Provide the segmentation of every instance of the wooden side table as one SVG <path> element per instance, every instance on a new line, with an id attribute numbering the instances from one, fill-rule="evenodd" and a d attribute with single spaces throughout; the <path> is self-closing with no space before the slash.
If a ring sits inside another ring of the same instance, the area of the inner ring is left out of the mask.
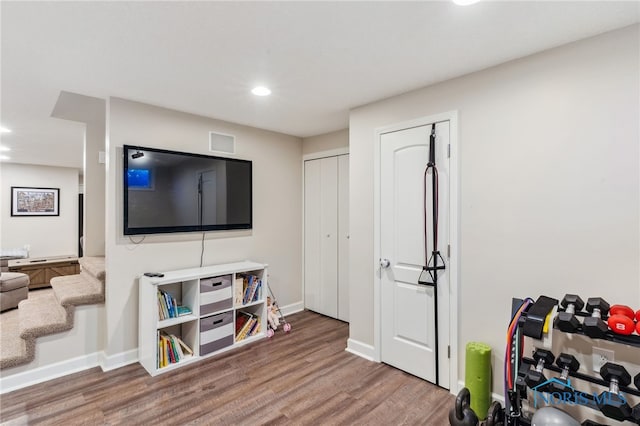
<path id="1" fill-rule="evenodd" d="M 29 290 L 51 286 L 50 285 L 51 278 L 59 276 L 80 274 L 80 268 L 77 256 L 51 256 L 49 257 L 9 260 L 9 271 L 24 273 L 28 275 L 30 279 Z"/>

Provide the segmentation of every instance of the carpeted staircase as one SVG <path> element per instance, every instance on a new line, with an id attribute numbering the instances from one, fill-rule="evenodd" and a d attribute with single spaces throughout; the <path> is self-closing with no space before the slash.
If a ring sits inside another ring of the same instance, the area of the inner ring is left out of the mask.
<path id="1" fill-rule="evenodd" d="M 75 306 L 79 305 L 96 304 L 104 303 L 105 264 L 104 257 L 83 257 L 78 259 L 81 267 L 81 274 L 66 276 L 56 277 L 51 280 L 51 290 L 38 290 L 30 292 L 29 298 L 20 302 L 17 310 L 6 312 L 0 315 L 0 369 L 13 367 L 31 362 L 34 358 L 36 349 L 36 338 L 73 329 Z"/>

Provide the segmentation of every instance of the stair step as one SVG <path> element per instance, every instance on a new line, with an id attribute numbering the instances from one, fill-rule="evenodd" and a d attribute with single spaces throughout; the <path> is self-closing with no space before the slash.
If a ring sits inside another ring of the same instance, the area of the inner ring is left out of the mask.
<path id="1" fill-rule="evenodd" d="M 98 280 L 104 283 L 105 279 L 105 257 L 82 257 L 78 259 L 82 270 L 96 278 Z"/>
<path id="2" fill-rule="evenodd" d="M 30 339 L 26 340 L 21 338 L 19 334 L 19 321 L 17 312 L 2 322 L 2 331 L 0 334 L 0 369 L 12 367 L 19 365 L 28 363 L 33 360 L 35 349 L 35 339 Z M 10 314 L 2 314 L 8 317 Z"/>
<path id="3" fill-rule="evenodd" d="M 52 294 L 38 299 L 28 299 L 24 300 L 19 303 L 19 336 L 24 339 L 33 339 L 37 337 L 69 330 L 73 327 L 73 322 L 74 306 L 62 307 L 55 296 Z"/>
<path id="4" fill-rule="evenodd" d="M 94 276 L 90 275 L 83 270 L 81 274 L 56 277 L 51 279 L 50 283 L 56 297 L 60 305 L 67 306 L 89 304 L 98 304 L 104 302 L 104 283 L 97 280 Z"/>

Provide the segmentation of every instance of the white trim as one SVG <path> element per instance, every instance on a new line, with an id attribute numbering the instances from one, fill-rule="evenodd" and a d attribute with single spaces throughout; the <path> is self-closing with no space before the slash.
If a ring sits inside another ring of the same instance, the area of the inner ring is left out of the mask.
<path id="1" fill-rule="evenodd" d="M 96 367 L 101 367 L 102 371 L 110 371 L 133 363 L 138 362 L 138 348 L 110 356 L 106 356 L 103 351 L 92 353 L 67 360 L 43 366 L 30 369 L 21 373 L 10 374 L 10 370 L 5 370 L 0 378 L 0 394 L 16 390 Z"/>
<path id="2" fill-rule="evenodd" d="M 99 366 L 100 353 L 96 352 L 91 354 L 85 355 L 71 359 L 48 365 L 27 370 L 23 372 L 10 375 L 5 375 L 0 378 L 0 394 L 16 390 L 47 381 L 95 367 Z"/>
<path id="3" fill-rule="evenodd" d="M 330 150 L 321 151 L 307 154 L 303 155 L 303 162 L 306 161 L 330 157 L 349 154 L 349 146 L 343 147 Z"/>
<path id="4" fill-rule="evenodd" d="M 457 110 L 418 118 L 374 129 L 374 249 L 373 264 L 375 280 L 374 285 L 374 355 L 373 360 L 381 361 L 381 336 L 380 311 L 381 307 L 380 290 L 381 285 L 379 264 L 380 254 L 380 194 L 380 139 L 383 134 L 445 121 L 449 121 L 450 141 L 451 149 L 450 153 L 449 208 L 449 216 L 451 255 L 449 261 L 450 268 L 449 275 L 450 282 L 449 333 L 449 344 L 451 348 L 451 356 L 449 362 L 449 373 L 450 393 L 454 393 L 455 384 L 458 383 L 458 317 L 459 303 L 458 296 L 459 292 L 460 248 L 459 225 L 460 221 L 459 182 L 459 160 L 458 139 L 459 131 Z"/>
<path id="5" fill-rule="evenodd" d="M 103 371 L 110 371 L 134 363 L 138 362 L 138 348 L 137 348 L 122 352 L 114 355 L 108 356 L 103 352 L 101 352 L 100 357 L 100 365 Z"/>
<path id="6" fill-rule="evenodd" d="M 347 342 L 347 347 L 345 350 L 348 352 L 373 362 L 380 362 L 375 359 L 376 351 L 374 347 L 356 340 L 349 338 Z"/>
<path id="7" fill-rule="evenodd" d="M 281 312 L 283 316 L 285 316 L 304 311 L 304 302 L 302 301 L 298 301 L 300 302 L 295 302 L 295 303 L 280 307 Z"/>

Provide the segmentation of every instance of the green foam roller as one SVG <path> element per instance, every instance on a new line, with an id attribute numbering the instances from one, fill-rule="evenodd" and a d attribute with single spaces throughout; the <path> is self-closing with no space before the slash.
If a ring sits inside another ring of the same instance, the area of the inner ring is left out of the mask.
<path id="1" fill-rule="evenodd" d="M 487 344 L 476 342 L 469 342 L 466 346 L 465 386 L 470 390 L 470 404 L 471 408 L 480 419 L 485 419 L 491 402 L 491 381 L 492 377 L 491 366 L 491 347 Z"/>

